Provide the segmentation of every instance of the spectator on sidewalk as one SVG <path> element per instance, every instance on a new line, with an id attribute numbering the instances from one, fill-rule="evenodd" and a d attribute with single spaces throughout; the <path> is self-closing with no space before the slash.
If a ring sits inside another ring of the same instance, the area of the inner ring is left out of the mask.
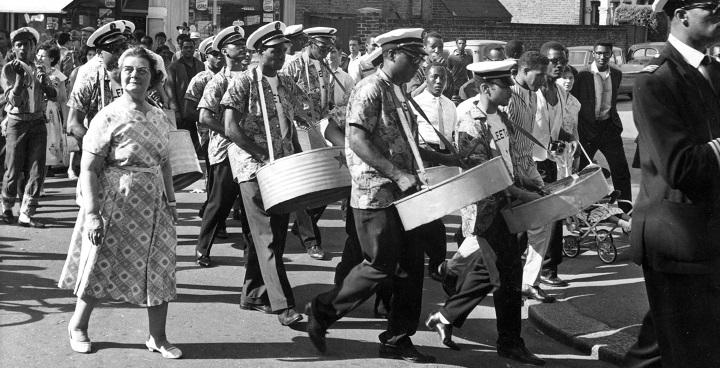
<path id="1" fill-rule="evenodd" d="M 466 51 L 467 39 L 464 37 L 458 37 L 456 40 L 456 48 L 449 57 L 450 65 L 452 65 L 452 69 L 450 71 L 454 86 L 457 86 L 459 92 L 459 87 L 467 83 L 472 77 L 472 73 L 468 71 L 466 67 L 473 62 L 472 51 L 469 55 Z"/>
<path id="2" fill-rule="evenodd" d="M 196 45 L 192 39 L 187 38 L 179 42 L 181 49 L 182 57 L 178 60 L 171 63 L 167 70 L 168 76 L 166 89 L 169 100 L 169 108 L 174 111 L 178 129 L 184 129 L 190 132 L 194 147 L 199 157 L 202 157 L 202 152 L 197 134 L 197 129 L 195 122 L 185 115 L 185 101 L 184 96 L 190 81 L 196 74 L 205 70 L 205 66 L 201 61 L 194 57 Z"/>

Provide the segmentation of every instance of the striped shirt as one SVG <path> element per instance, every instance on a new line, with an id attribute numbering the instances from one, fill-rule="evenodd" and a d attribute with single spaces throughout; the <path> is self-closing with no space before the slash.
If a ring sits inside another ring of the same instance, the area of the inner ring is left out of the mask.
<path id="1" fill-rule="evenodd" d="M 505 112 L 510 120 L 530 133 L 532 132 L 536 117 L 537 107 L 537 96 L 535 92 L 526 89 L 522 87 L 516 82 L 512 87 L 512 96 L 509 103 L 506 107 L 500 107 L 501 111 Z M 534 143 L 516 128 L 513 132 L 516 144 L 512 145 L 513 156 L 518 161 L 518 165 L 524 172 L 530 172 L 531 168 L 535 166 L 532 150 Z"/>

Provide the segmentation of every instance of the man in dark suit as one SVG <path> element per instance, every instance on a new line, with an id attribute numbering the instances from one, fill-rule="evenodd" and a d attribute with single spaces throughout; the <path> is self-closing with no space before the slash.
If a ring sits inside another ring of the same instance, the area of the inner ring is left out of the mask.
<path id="1" fill-rule="evenodd" d="M 622 77 L 622 72 L 610 66 L 610 60 L 613 55 L 613 43 L 606 40 L 598 40 L 594 47 L 594 61 L 589 67 L 580 71 L 571 93 L 578 99 L 582 106 L 579 115 L 578 129 L 580 142 L 592 159 L 598 150 L 605 156 L 611 172 L 614 189 L 622 191 L 619 198 L 631 201 L 631 179 L 628 165 L 625 155 L 621 135 L 623 128 L 617 109 L 617 96 Z M 588 165 L 587 159 L 581 154 L 581 167 Z M 620 207 L 627 212 L 631 208 L 626 208 Z"/>
<path id="2" fill-rule="evenodd" d="M 720 40 L 720 1 L 660 0 L 652 4 L 655 11 L 669 15 L 671 32 L 663 52 L 640 73 L 635 82 L 633 111 L 639 134 L 639 152 L 642 175 L 642 183 L 635 207 L 631 237 L 632 260 L 642 265 L 650 308 L 649 316 L 645 318 L 638 343 L 626 356 L 626 366 L 720 367 L 720 253 L 720 92 L 720 64 L 704 54 L 705 48 Z M 659 361 L 652 340 L 653 331 L 659 348 Z"/>

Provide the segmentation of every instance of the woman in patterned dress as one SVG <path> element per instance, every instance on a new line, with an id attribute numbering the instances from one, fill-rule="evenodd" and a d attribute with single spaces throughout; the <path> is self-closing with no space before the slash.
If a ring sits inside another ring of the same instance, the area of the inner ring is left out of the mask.
<path id="1" fill-rule="evenodd" d="M 46 167 L 61 166 L 65 164 L 65 141 L 63 121 L 67 114 L 67 108 L 63 108 L 67 102 L 67 93 L 65 87 L 65 82 L 67 78 L 61 71 L 56 68 L 61 56 L 59 48 L 47 42 L 39 47 L 36 56 L 36 66 L 45 70 L 57 91 L 57 97 L 47 101 L 46 113 L 48 137 L 47 142 L 46 163 Z"/>
<path id="2" fill-rule="evenodd" d="M 81 207 L 71 241 L 70 248 L 60 281 L 60 287 L 73 288 L 78 297 L 75 311 L 68 326 L 71 346 L 74 351 L 85 353 L 92 351 L 87 332 L 90 314 L 100 299 L 110 299 L 147 306 L 149 322 L 149 339 L 145 342 L 149 350 L 161 352 L 164 358 L 179 358 L 182 352 L 167 341 L 165 330 L 168 302 L 177 298 L 175 270 L 177 237 L 174 223 L 177 217 L 169 156 L 169 123 L 163 111 L 150 105 L 146 100 L 148 89 L 161 78 L 160 66 L 143 46 L 125 51 L 119 60 L 120 81 L 124 91 L 123 95 L 100 111 L 93 120 L 83 142 L 82 168 L 80 177 L 82 192 Z"/>

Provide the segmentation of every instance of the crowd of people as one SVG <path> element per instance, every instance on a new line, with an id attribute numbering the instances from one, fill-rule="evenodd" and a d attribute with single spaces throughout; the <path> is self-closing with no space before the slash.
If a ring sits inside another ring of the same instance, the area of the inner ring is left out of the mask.
<path id="1" fill-rule="evenodd" d="M 0 85 L 3 97 L 5 150 L 2 202 L 2 221 L 36 229 L 46 226 L 34 217 L 48 167 L 68 166 L 68 176 L 78 178 L 78 216 L 59 286 L 74 290 L 78 302 L 67 329 L 72 350 L 85 354 L 93 350 L 88 333 L 90 315 L 100 300 L 113 299 L 148 307 L 148 348 L 167 358 L 181 358 L 182 352 L 168 341 L 165 331 L 169 302 L 176 299 L 175 260 L 177 212 L 170 159 L 170 131 L 177 128 L 191 131 L 193 150 L 206 164 L 206 200 L 199 213 L 202 218 L 195 259 L 199 267 L 212 266 L 211 250 L 215 238 L 227 237 L 225 221 L 233 210 L 242 227 L 245 267 L 240 308 L 276 315 L 282 327 L 302 321 L 283 259 L 290 215 L 266 212 L 256 173 L 273 160 L 327 146 L 343 147 L 352 180 L 351 196 L 343 201 L 347 238 L 332 289 L 315 297 L 305 307 L 309 338 L 320 353 L 326 352 L 325 335 L 332 324 L 376 294 L 375 315 L 387 318 L 387 330 L 380 334 L 380 357 L 432 363 L 436 358 L 418 351 L 410 340 L 420 325 L 425 259 L 428 255 L 428 275 L 441 284 L 449 299 L 424 321 L 448 348 L 460 350 L 451 333 L 489 293 L 493 293 L 497 318 L 497 355 L 528 364 L 546 364 L 528 349 L 521 335 L 521 307 L 523 297 L 551 304 L 555 299 L 539 286 L 565 287 L 569 284 L 557 276 L 562 257 L 562 220 L 512 235 L 500 210 L 514 200 L 526 204 L 542 197 L 546 185 L 580 172 L 600 150 L 608 161 L 615 191 L 610 198 L 631 199 L 629 170 L 622 143 L 617 98 L 622 73 L 610 65 L 613 41 L 599 39 L 593 47 L 594 62 L 580 71 L 569 65 L 567 47 L 549 40 L 536 51 L 526 49 L 521 39 L 484 47 L 483 61 L 474 62 L 464 37 L 457 37 L 454 51 L 445 53 L 443 35 L 415 27 L 349 40 L 345 53 L 334 28 L 268 23 L 247 36 L 242 26 L 230 26 L 203 41 L 184 24 L 178 27 L 177 48 L 160 32 L 152 39 L 127 21 L 117 20 L 96 29 L 81 29 L 81 46 L 73 48 L 69 32 L 41 44 L 41 36 L 29 26 L 0 34 L 6 39 Z M 707 275 L 701 283 L 717 287 L 717 252 L 654 246 L 679 233 L 695 240 L 692 247 L 703 247 L 712 237 L 715 203 L 696 208 L 687 206 L 716 196 L 715 176 L 720 159 L 717 96 L 714 64 L 693 53 L 719 40 L 718 30 L 702 29 L 697 21 L 718 16 L 720 6 L 683 0 L 667 0 L 652 5 L 669 16 L 672 24 L 668 50 L 644 70 L 635 88 L 635 118 L 640 129 L 639 162 L 648 185 L 641 188 L 638 209 L 641 231 L 632 231 L 633 245 L 646 274 L 651 305 L 640 340 L 627 360 L 672 359 L 687 326 L 668 320 L 668 313 L 690 316 L 706 306 L 693 304 L 693 311 L 678 311 L 683 302 L 663 293 L 666 287 L 686 295 L 687 274 Z M 417 166 L 478 166 L 500 156 L 513 180 L 511 187 L 461 209 L 462 225 L 455 235 L 459 250 L 448 260 L 446 230 L 441 218 L 406 232 L 393 202 L 421 190 Z M 318 222 L 325 207 L 297 211 L 291 230 L 313 259 L 325 259 Z M 686 79 L 676 76 L 694 60 L 699 96 L 676 97 L 705 107 L 678 107 L 665 93 Z M 604 207 L 604 212 L 587 214 L 615 222 L 628 234 L 633 229 L 627 208 Z M 708 228 L 696 223 L 695 209 L 710 214 Z M 695 130 L 688 117 L 708 109 L 709 113 L 692 121 L 708 122 Z M 22 200 L 17 220 L 13 209 L 18 196 Z M 703 347 L 718 338 L 704 335 Z M 693 354 L 699 349 L 688 347 L 682 353 Z"/>

